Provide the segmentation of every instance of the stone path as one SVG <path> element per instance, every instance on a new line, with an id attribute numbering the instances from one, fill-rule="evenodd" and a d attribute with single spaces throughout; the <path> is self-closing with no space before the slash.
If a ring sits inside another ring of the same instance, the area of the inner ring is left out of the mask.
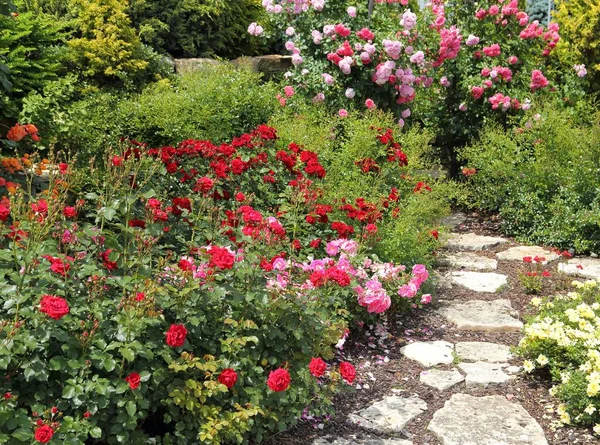
<path id="1" fill-rule="evenodd" d="M 433 409 L 429 408 L 425 392 L 402 396 L 387 396 L 349 415 L 347 420 L 365 430 L 365 437 L 330 438 L 314 440 L 313 445 L 417 445 L 405 431 L 412 425 L 432 434 L 439 441 L 425 443 L 432 445 L 545 445 L 549 443 L 540 424 L 521 404 L 511 400 L 513 396 L 504 392 L 508 385 L 520 378 L 521 367 L 515 364 L 509 345 L 490 341 L 464 341 L 459 338 L 478 334 L 517 339 L 523 324 L 510 299 L 510 281 L 508 276 L 496 272 L 499 262 L 522 262 L 523 256 L 544 257 L 546 266 L 575 277 L 600 279 L 600 259 L 572 259 L 558 264 L 552 263 L 560 257 L 552 252 L 537 246 L 508 246 L 509 239 L 464 233 L 450 235 L 446 250 L 440 256 L 440 265 L 450 269 L 444 274 L 438 274 L 440 281 L 439 294 L 441 298 L 434 312 L 452 327 L 456 339 L 446 335 L 445 341 L 415 341 L 401 348 L 404 360 L 422 369 L 417 377 L 422 387 L 438 393 L 435 398 L 444 402 Z M 445 292 L 456 287 L 460 290 L 460 299 L 444 300 Z M 448 221 L 448 226 L 455 228 L 465 220 L 462 215 L 453 215 Z M 427 421 L 422 423 L 420 417 L 427 416 Z M 493 294 L 502 293 L 502 297 Z"/>

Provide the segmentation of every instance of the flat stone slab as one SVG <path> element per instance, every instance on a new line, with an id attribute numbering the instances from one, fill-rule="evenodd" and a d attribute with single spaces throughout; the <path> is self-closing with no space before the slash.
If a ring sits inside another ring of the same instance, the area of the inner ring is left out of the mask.
<path id="1" fill-rule="evenodd" d="M 460 342 L 455 345 L 455 351 L 459 358 L 464 361 L 485 362 L 499 363 L 508 361 L 511 357 L 510 349 L 509 346 L 494 343 L 482 342 Z"/>
<path id="2" fill-rule="evenodd" d="M 428 429 L 436 434 L 441 440 L 443 445 L 548 445 L 542 428 L 521 405 L 508 401 L 505 397 L 496 395 L 483 397 L 476 397 L 464 394 L 455 394 L 445 403 L 444 407 L 435 413 L 429 425 Z"/>
<path id="3" fill-rule="evenodd" d="M 417 397 L 404 398 L 396 396 L 389 396 L 377 402 L 366 408 L 350 414 L 348 418 L 351 422 L 362 427 L 382 432 L 401 432 L 409 422 L 427 409 L 426 402 Z"/>
<path id="4" fill-rule="evenodd" d="M 502 244 L 508 243 L 508 240 L 500 237 L 493 237 L 477 235 L 472 233 L 466 233 L 464 234 L 451 234 L 448 240 L 447 245 L 448 248 L 453 250 L 476 251 L 492 248 Z"/>
<path id="5" fill-rule="evenodd" d="M 524 257 L 529 257 L 533 258 L 537 256 L 540 257 L 544 257 L 546 260 L 541 263 L 546 264 L 559 258 L 559 255 L 553 252 L 544 249 L 538 246 L 516 246 L 518 247 L 513 247 L 501 252 L 497 253 L 496 256 L 498 260 L 513 261 L 518 261 L 522 262 Z"/>
<path id="6" fill-rule="evenodd" d="M 497 363 L 477 362 L 475 363 L 461 363 L 458 365 L 460 369 L 466 373 L 465 381 L 467 388 L 478 387 L 483 387 L 503 385 L 514 378 L 514 376 L 507 374 L 502 370 L 509 365 L 505 363 Z"/>
<path id="7" fill-rule="evenodd" d="M 450 322 L 455 324 L 458 329 L 472 331 L 495 332 L 518 332 L 523 328 L 523 323 L 514 317 L 518 314 L 512 308 L 510 301 L 506 299 L 498 299 L 489 301 L 477 300 L 473 300 L 465 302 L 449 302 L 437 310 L 442 315 Z"/>
<path id="8" fill-rule="evenodd" d="M 454 228 L 462 224 L 467 220 L 467 216 L 464 213 L 460 212 L 456 212 L 446 217 L 441 220 L 441 224 L 451 228 Z"/>
<path id="9" fill-rule="evenodd" d="M 600 259 L 592 258 L 574 258 L 565 263 L 559 263 L 558 270 L 569 275 L 592 279 L 596 280 L 600 280 Z"/>
<path id="10" fill-rule="evenodd" d="M 450 278 L 453 283 L 460 285 L 477 292 L 482 292 L 493 293 L 498 291 L 499 289 L 508 284 L 507 276 L 497 273 L 462 271 L 450 272 Z"/>
<path id="11" fill-rule="evenodd" d="M 440 256 L 439 261 L 441 265 L 462 269 L 480 271 L 488 271 L 497 269 L 497 260 L 491 258 L 485 257 L 469 252 L 457 252 L 455 253 L 448 253 Z"/>
<path id="12" fill-rule="evenodd" d="M 430 367 L 440 364 L 449 364 L 453 362 L 454 358 L 452 354 L 455 346 L 451 343 L 443 341 L 434 341 L 432 342 L 415 342 L 401 348 L 400 351 L 408 358 L 417 362 L 426 367 Z"/>
<path id="13" fill-rule="evenodd" d="M 313 441 L 312 445 L 412 445 L 414 444 L 410 441 L 402 439 L 391 439 L 371 438 L 373 437 L 359 439 L 353 436 L 347 439 L 345 438 L 337 438 L 331 437 L 323 438 L 319 438 Z"/>
<path id="14" fill-rule="evenodd" d="M 433 369 L 420 372 L 420 382 L 426 385 L 437 389 L 441 391 L 448 389 L 465 380 L 465 377 L 455 369 L 447 371 Z"/>

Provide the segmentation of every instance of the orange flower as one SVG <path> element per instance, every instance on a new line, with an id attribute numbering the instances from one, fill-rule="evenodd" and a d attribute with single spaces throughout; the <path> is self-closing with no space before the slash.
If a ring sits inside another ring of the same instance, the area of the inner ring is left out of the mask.
<path id="1" fill-rule="evenodd" d="M 8 140 L 12 141 L 17 142 L 21 140 L 26 136 L 29 134 L 26 128 L 18 123 L 17 123 L 10 129 L 6 136 Z"/>

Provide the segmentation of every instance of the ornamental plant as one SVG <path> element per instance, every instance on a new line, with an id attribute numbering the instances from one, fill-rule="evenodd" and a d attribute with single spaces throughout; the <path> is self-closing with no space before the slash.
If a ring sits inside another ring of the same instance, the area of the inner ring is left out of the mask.
<path id="1" fill-rule="evenodd" d="M 542 267 L 546 259 L 538 256 L 532 257 L 528 256 L 523 258 L 524 267 L 519 271 L 518 276 L 520 282 L 527 294 L 540 294 L 542 291 L 544 278 L 547 278 L 551 276 L 550 272 Z"/>
<path id="2" fill-rule="evenodd" d="M 330 412 L 332 395 L 354 383 L 357 374 L 352 364 L 339 360 L 335 347 L 357 321 L 374 321 L 390 312 L 428 304 L 431 296 L 420 294 L 429 274 L 425 266 L 387 263 L 370 254 L 378 224 L 393 216 L 398 201 L 405 200 L 391 191 L 376 201 L 324 201 L 322 189 L 328 174 L 318 155 L 295 144 L 281 144 L 274 128 L 263 125 L 224 144 L 204 140 L 186 140 L 175 146 L 151 148 L 137 141 L 125 141 L 113 152 L 87 169 L 77 170 L 74 163 L 44 162 L 33 154 L 21 176 L 4 169 L 0 183 L 0 336 L 0 367 L 5 373 L 1 389 L 6 393 L 0 407 L 0 435 L 17 443 L 80 443 L 94 439 L 109 443 L 142 443 L 153 437 L 173 443 L 256 443 L 296 422 L 304 412 L 322 416 Z M 42 189 L 34 187 L 31 175 L 38 168 L 47 172 L 48 184 Z M 424 194 L 430 186 L 414 184 Z"/>
<path id="3" fill-rule="evenodd" d="M 525 336 L 520 342 L 518 351 L 525 359 L 524 368 L 527 372 L 550 377 L 554 384 L 550 392 L 562 402 L 556 411 L 562 424 L 575 424 L 592 426 L 595 434 L 600 436 L 600 354 L 598 350 L 598 343 L 600 299 L 600 283 L 595 281 L 573 282 L 574 291 L 564 295 L 544 299 L 534 298 L 531 303 L 538 308 L 538 312 L 526 325 L 524 329 Z"/>
<path id="4" fill-rule="evenodd" d="M 294 70 L 285 74 L 286 84 L 279 98 L 281 105 L 293 104 L 295 94 L 317 103 L 324 102 L 343 117 L 349 109 L 369 110 L 376 108 L 393 111 L 402 126 L 411 113 L 410 104 L 414 101 L 418 90 L 432 85 L 430 68 L 456 56 L 460 43 L 456 28 L 449 29 L 445 34 L 443 47 L 435 56 L 429 53 L 422 28 L 428 33 L 428 26 L 441 27 L 437 14 L 425 16 L 422 23 L 417 21 L 417 15 L 407 7 L 408 1 L 378 2 L 371 12 L 366 2 L 360 4 L 354 1 L 312 1 L 264 0 L 263 5 L 268 15 L 270 33 L 265 32 L 261 24 L 251 23 L 247 31 L 253 35 L 284 39 L 286 50 L 291 54 Z M 435 2 L 434 11 L 439 14 L 444 9 L 439 2 Z"/>

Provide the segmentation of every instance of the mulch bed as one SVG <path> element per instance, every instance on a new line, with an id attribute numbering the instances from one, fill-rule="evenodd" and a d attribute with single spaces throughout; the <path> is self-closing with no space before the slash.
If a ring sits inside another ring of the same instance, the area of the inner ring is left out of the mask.
<path id="1" fill-rule="evenodd" d="M 327 422 L 303 422 L 283 433 L 276 434 L 263 444 L 270 445 L 310 445 L 317 437 L 377 437 L 375 433 L 371 433 L 346 421 L 349 413 L 368 406 L 376 401 L 393 394 L 405 397 L 417 395 L 427 403 L 428 410 L 409 423 L 407 429 L 395 437 L 409 439 L 416 445 L 438 445 L 442 442 L 426 428 L 433 415 L 455 392 L 478 396 L 503 394 L 508 400 L 520 403 L 538 422 L 544 430 L 549 444 L 599 444 L 588 429 L 574 427 L 552 428 L 558 419 L 551 411 L 559 402 L 548 394 L 552 383 L 536 376 L 520 375 L 505 386 L 482 389 L 467 389 L 463 382 L 443 392 L 419 383 L 419 375 L 425 368 L 401 355 L 400 348 L 410 341 L 444 340 L 454 343 L 461 341 L 483 341 L 516 345 L 521 337 L 519 333 L 492 333 L 459 331 L 432 310 L 436 305 L 435 301 L 429 309 L 394 317 L 388 321 L 389 338 L 380 341 L 375 332 L 367 330 L 353 332 L 346 344 L 343 354 L 357 366 L 359 389 L 338 395 L 333 402 L 337 413 Z M 524 292 L 516 276 L 521 265 L 515 261 L 499 261 L 497 273 L 508 275 L 509 286 L 497 293 L 481 294 L 481 299 L 509 299 L 522 318 L 533 312 L 529 303 L 532 297 Z M 499 220 L 495 217 L 487 217 L 471 213 L 463 224 L 455 228 L 456 232 L 471 232 L 483 235 L 499 236 Z M 546 266 L 553 274 L 545 283 L 542 295 L 550 295 L 565 291 L 572 279 L 556 274 L 556 261 Z M 454 285 L 452 289 L 441 289 L 436 298 L 447 300 L 461 300 L 472 299 L 472 291 Z M 494 258 L 496 253 L 518 244 L 511 240 L 511 244 L 476 253 Z M 517 356 L 510 363 L 517 366 L 522 363 Z M 441 369 L 451 369 L 452 365 L 437 367 Z M 382 362 L 381 356 L 387 357 L 390 361 Z M 443 274 L 445 270 L 437 269 Z"/>

